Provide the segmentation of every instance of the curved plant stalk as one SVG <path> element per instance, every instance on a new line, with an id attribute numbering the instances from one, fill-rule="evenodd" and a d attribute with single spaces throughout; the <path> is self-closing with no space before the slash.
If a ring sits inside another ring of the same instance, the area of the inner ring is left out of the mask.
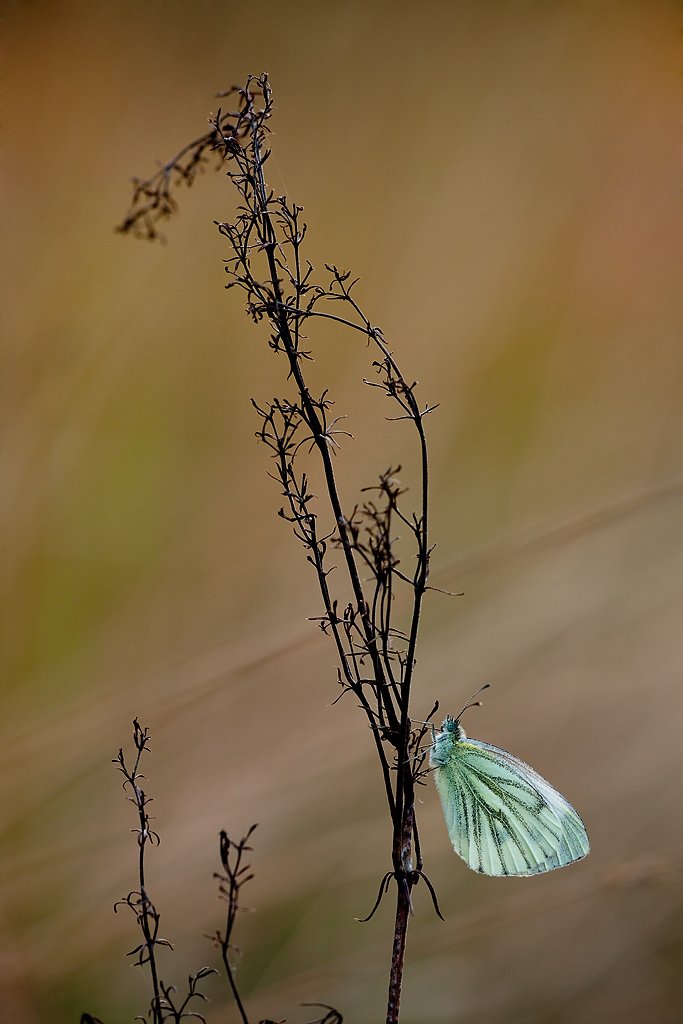
<path id="1" fill-rule="evenodd" d="M 284 502 L 279 515 L 289 523 L 317 577 L 324 613 L 314 618 L 337 650 L 340 696 L 351 692 L 368 720 L 378 758 L 392 829 L 391 870 L 381 884 L 373 915 L 392 878 L 396 887 L 396 908 L 387 1005 L 387 1024 L 398 1024 L 412 892 L 421 877 L 426 881 L 438 912 L 434 891 L 423 872 L 415 807 L 415 787 L 424 774 L 424 757 L 418 750 L 427 726 L 414 730 L 409 713 L 422 606 L 429 574 L 428 493 L 429 471 L 424 419 L 435 407 L 418 403 L 415 382 L 405 377 L 381 330 L 371 322 L 356 300 L 351 274 L 327 263 L 322 281 L 302 253 L 307 229 L 300 207 L 268 189 L 265 170 L 270 154 L 267 145 L 273 102 L 269 78 L 264 74 L 220 95 L 234 106 L 211 117 L 208 132 L 188 145 L 146 181 L 136 180 L 132 207 L 119 229 L 146 238 L 159 238 L 159 224 L 177 208 L 173 193 L 176 183 L 191 184 L 203 162 L 213 159 L 225 167 L 240 200 L 233 221 L 216 223 L 229 248 L 225 263 L 229 286 L 245 293 L 248 316 L 267 327 L 269 346 L 283 359 L 290 395 L 252 403 L 261 421 L 257 436 L 270 451 Z M 413 426 L 420 469 L 420 492 L 416 511 L 403 511 L 404 490 L 397 477 L 401 466 L 389 467 L 356 503 L 348 504 L 340 494 L 334 460 L 350 436 L 341 426 L 328 390 L 316 395 L 309 386 L 305 367 L 310 356 L 305 333 L 319 319 L 329 320 L 345 332 L 362 336 L 374 351 L 370 376 L 363 382 L 393 403 L 393 420 L 405 420 Z M 315 453 L 326 488 L 323 499 L 313 498 L 306 466 Z M 407 531 L 414 544 L 411 569 L 399 568 L 397 531 Z M 411 597 L 409 614 L 404 624 L 394 622 L 397 589 L 406 587 Z M 330 581 L 331 553 L 338 552 L 346 583 Z"/>

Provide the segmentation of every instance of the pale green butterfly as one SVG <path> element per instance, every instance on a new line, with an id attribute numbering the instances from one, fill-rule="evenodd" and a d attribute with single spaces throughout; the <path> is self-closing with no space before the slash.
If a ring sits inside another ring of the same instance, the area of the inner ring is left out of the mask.
<path id="1" fill-rule="evenodd" d="M 430 762 L 441 801 L 448 833 L 456 853 L 475 871 L 493 876 L 529 876 L 544 873 L 580 860 L 588 854 L 590 846 L 585 826 L 579 815 L 563 796 L 528 765 L 503 749 L 467 736 L 460 723 L 461 712 L 457 718 L 446 716 L 440 732 L 435 733 L 430 752 Z"/>

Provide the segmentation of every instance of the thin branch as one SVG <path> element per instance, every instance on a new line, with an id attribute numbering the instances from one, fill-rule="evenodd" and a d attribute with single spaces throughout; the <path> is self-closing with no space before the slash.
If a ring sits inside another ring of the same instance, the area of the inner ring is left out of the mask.
<path id="1" fill-rule="evenodd" d="M 132 830 L 137 836 L 138 848 L 138 879 L 139 889 L 131 892 L 114 906 L 115 912 L 121 903 L 131 909 L 142 932 L 143 941 L 128 953 L 137 966 L 149 965 L 152 988 L 151 1012 L 154 1024 L 163 1024 L 162 997 L 156 957 L 156 948 L 162 945 L 170 947 L 170 942 L 159 937 L 160 914 L 147 893 L 145 877 L 145 852 L 149 844 L 158 845 L 160 841 L 159 835 L 151 827 L 147 807 L 151 800 L 138 783 L 145 778 L 139 769 L 143 754 L 149 751 L 150 735 L 147 726 L 143 729 L 136 718 L 133 723 L 133 738 L 136 754 L 132 768 L 128 769 L 122 747 L 113 762 L 124 777 L 123 787 L 132 793 L 128 798 L 136 806 L 139 828 Z"/>
<path id="2" fill-rule="evenodd" d="M 365 314 L 355 296 L 356 279 L 333 264 L 324 264 L 329 279 L 322 283 L 302 251 L 307 229 L 300 207 L 268 189 L 264 169 L 270 155 L 267 145 L 273 102 L 268 76 L 250 77 L 243 88 L 228 93 L 236 99 L 236 110 L 211 117 L 209 132 L 182 150 L 147 182 L 137 183 L 133 206 L 120 230 L 154 232 L 158 220 L 172 213 L 174 181 L 190 184 L 197 170 L 212 152 L 229 165 L 228 175 L 240 198 L 233 221 L 216 223 L 228 246 L 225 268 L 229 288 L 237 287 L 245 295 L 247 312 L 254 323 L 267 325 L 269 348 L 285 358 L 285 376 L 294 396 L 254 405 L 262 423 L 256 436 L 270 451 L 284 503 L 278 514 L 289 523 L 316 574 L 324 613 L 313 620 L 333 639 L 338 659 L 339 697 L 351 691 L 367 718 L 379 760 L 392 827 L 392 867 L 379 886 L 378 903 L 393 877 L 397 885 L 397 905 L 387 1022 L 397 1024 L 411 890 L 423 874 L 415 812 L 414 787 L 422 779 L 424 757 L 409 758 L 414 740 L 409 711 L 423 601 L 428 585 L 430 548 L 428 526 L 428 456 L 424 420 L 437 406 L 417 402 L 417 382 L 405 377 L 381 330 Z M 312 353 L 304 330 L 322 318 L 365 337 L 374 355 L 371 378 L 364 382 L 392 402 L 396 414 L 385 418 L 413 422 L 420 468 L 419 510 L 408 514 L 401 507 L 404 491 L 391 468 L 381 475 L 372 495 L 346 513 L 333 462 L 343 439 L 352 435 L 338 425 L 344 416 L 333 416 L 330 393 L 314 394 L 308 385 L 307 366 Z M 395 581 L 413 591 L 411 607 L 403 623 L 395 624 Z M 325 485 L 322 499 L 314 496 L 303 464 L 315 452 Z M 414 546 L 411 565 L 399 567 L 396 531 L 406 528 Z M 329 504 L 330 526 L 319 525 L 320 504 Z M 335 550 L 341 558 L 337 572 L 329 557 Z M 351 595 L 339 596 L 343 575 Z M 342 314 L 330 311 L 330 303 L 342 307 Z"/>
<path id="3" fill-rule="evenodd" d="M 234 967 L 231 961 L 231 954 L 237 954 L 238 950 L 233 941 L 237 915 L 242 908 L 240 904 L 241 888 L 253 878 L 250 865 L 243 863 L 244 855 L 253 849 L 247 843 L 257 826 L 255 823 L 240 840 L 236 842 L 230 839 L 225 831 L 220 831 L 220 856 L 223 872 L 214 874 L 214 878 L 218 880 L 220 897 L 227 903 L 226 919 L 223 931 L 215 932 L 214 941 L 220 950 L 228 981 L 242 1024 L 250 1024 L 237 984 Z"/>

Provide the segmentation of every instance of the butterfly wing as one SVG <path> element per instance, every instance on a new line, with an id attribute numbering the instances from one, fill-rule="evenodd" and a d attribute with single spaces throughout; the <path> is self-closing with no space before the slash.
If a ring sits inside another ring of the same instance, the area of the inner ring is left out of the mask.
<path id="1" fill-rule="evenodd" d="M 455 850 L 473 870 L 493 876 L 527 876 L 546 872 L 569 864 L 586 856 L 590 847 L 585 827 L 579 815 L 563 796 L 527 764 L 502 749 L 480 741 L 467 738 L 454 743 L 448 760 L 435 768 L 435 780 L 441 800 L 449 836 Z"/>

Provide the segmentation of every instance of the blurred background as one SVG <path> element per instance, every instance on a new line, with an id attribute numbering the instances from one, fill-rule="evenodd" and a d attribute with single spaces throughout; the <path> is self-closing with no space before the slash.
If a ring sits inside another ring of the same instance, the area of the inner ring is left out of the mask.
<path id="1" fill-rule="evenodd" d="M 533 880 L 492 880 L 470 873 L 450 849 L 436 794 L 427 786 L 420 811 L 426 864 L 447 921 L 438 921 L 420 888 L 410 934 L 402 1022 L 674 1022 L 682 1004 L 681 772 L 683 567 L 681 409 L 683 371 L 676 164 L 678 4 L 660 2 L 271 2 L 5 3 L 4 217 L 8 230 L 3 275 L 1 654 L 2 659 L 0 985 L 6 1021 L 67 1023 L 86 1009 L 111 1024 L 146 1012 L 148 981 L 123 955 L 138 942 L 132 918 L 111 905 L 136 885 L 135 821 L 111 762 L 137 716 L 154 734 L 147 772 L 162 843 L 148 857 L 149 886 L 177 952 L 161 955 L 162 976 L 176 983 L 216 957 L 204 935 L 222 924 L 214 880 L 221 827 L 238 836 L 258 821 L 242 930 L 240 979 L 252 1016 L 310 1020 L 304 1001 L 334 1003 L 353 1024 L 383 1021 L 393 918 L 392 900 L 362 926 L 389 860 L 389 827 L 369 732 L 350 699 L 336 705 L 335 652 L 307 618 L 320 612 L 314 577 L 277 511 L 280 503 L 249 399 L 288 394 L 282 366 L 224 281 L 225 246 L 211 222 L 231 217 L 235 199 L 222 173 L 207 172 L 181 200 L 164 245 L 146 245 L 113 232 L 128 206 L 129 184 L 204 130 L 217 91 L 267 69 L 277 97 L 269 185 L 305 206 L 312 262 L 335 262 L 362 277 L 357 295 L 429 402 L 442 403 L 430 421 L 435 585 L 465 596 L 430 595 L 424 617 L 413 713 L 421 718 L 436 700 L 454 713 L 483 681 L 494 684 L 483 709 L 468 713 L 468 732 L 514 751 L 552 780 L 586 819 L 594 850 L 580 865 Z M 404 424 L 383 425 L 383 402 L 361 384 L 371 353 L 354 338 L 333 331 L 314 336 L 316 379 L 328 384 L 351 433 L 338 462 L 347 507 L 391 463 L 414 479 L 413 439 Z M 235 1021 L 223 982 L 211 981 L 210 1021 Z"/>

